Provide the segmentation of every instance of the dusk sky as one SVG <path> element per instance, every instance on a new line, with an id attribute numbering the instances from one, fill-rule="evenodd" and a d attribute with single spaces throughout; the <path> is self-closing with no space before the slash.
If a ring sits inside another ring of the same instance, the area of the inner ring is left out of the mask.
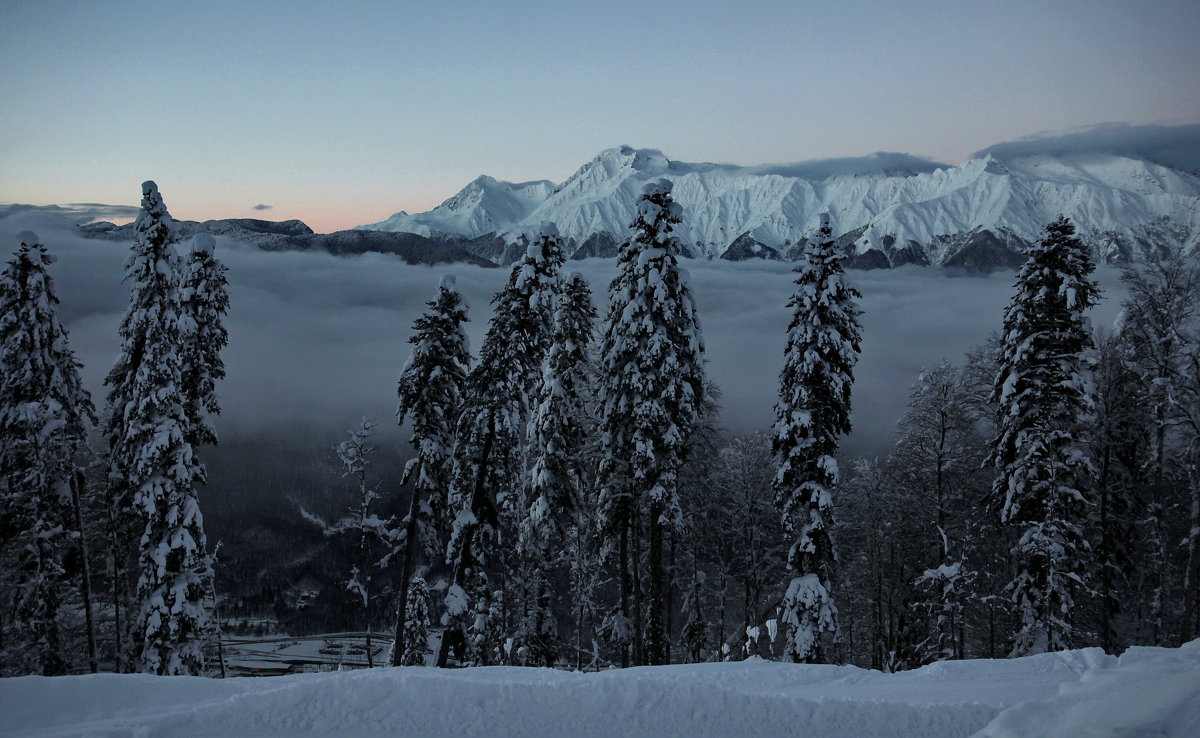
<path id="1" fill-rule="evenodd" d="M 92 202 L 137 205 L 143 179 L 157 179 L 176 218 L 299 218 L 322 232 L 380 220 L 398 210 L 428 210 L 483 172 L 505 180 L 564 179 L 602 149 L 623 144 L 660 149 L 674 159 L 760 165 L 897 150 L 954 164 L 992 143 L 1108 122 L 1180 124 L 1200 122 L 1200 4 L 1196 0 L 818 3 L 775 0 L 740 2 L 342 2 L 82 2 L 18 0 L 6 3 L 0 28 L 0 201 L 38 204 Z"/>

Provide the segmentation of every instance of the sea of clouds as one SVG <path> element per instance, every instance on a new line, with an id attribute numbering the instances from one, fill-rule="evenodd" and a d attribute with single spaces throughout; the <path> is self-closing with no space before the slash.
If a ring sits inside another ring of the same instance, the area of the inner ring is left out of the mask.
<path id="1" fill-rule="evenodd" d="M 220 237 L 216 254 L 228 266 L 232 306 L 226 323 L 231 339 L 225 357 L 228 378 L 218 387 L 224 409 L 217 428 L 227 440 L 252 435 L 334 436 L 366 415 L 393 427 L 396 381 L 410 347 L 411 323 L 433 296 L 441 274 L 454 273 L 470 307 L 472 349 L 480 347 L 490 313 L 490 299 L 506 279 L 508 269 L 486 269 L 464 265 L 412 266 L 380 253 L 343 258 L 321 253 L 265 252 Z M 1012 293 L 1013 272 L 1003 271 L 984 276 L 953 276 L 936 269 L 908 268 L 849 273 L 862 295 L 863 346 L 854 389 L 854 432 L 844 445 L 848 453 L 886 455 L 896 422 L 904 412 L 908 389 L 920 370 L 945 358 L 955 362 L 1000 326 L 1003 310 Z M 793 288 L 790 266 L 776 262 L 687 261 L 704 329 L 710 376 L 723 390 L 722 426 L 735 435 L 771 425 Z M 15 233 L 32 229 L 58 258 L 52 272 L 73 349 L 84 364 L 84 383 L 101 406 L 104 395 L 103 379 L 117 355 L 117 329 L 129 295 L 122 279 L 128 244 L 80 238 L 73 227 L 87 212 L 21 208 L 0 215 L 0 246 L 6 256 L 18 246 Z M 1097 272 L 1106 295 L 1091 317 L 1096 326 L 1111 325 L 1124 294 L 1114 269 L 1104 268 Z M 568 263 L 590 281 L 602 316 L 615 266 L 610 259 Z M 407 436 L 392 428 L 380 440 L 400 444 Z"/>

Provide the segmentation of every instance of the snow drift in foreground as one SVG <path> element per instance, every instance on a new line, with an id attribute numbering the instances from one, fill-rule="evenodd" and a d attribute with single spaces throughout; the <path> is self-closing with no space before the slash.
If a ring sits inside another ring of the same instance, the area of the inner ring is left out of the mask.
<path id="1" fill-rule="evenodd" d="M 50 678 L 28 677 L 0 680 L 0 706 L 4 734 L 16 736 L 240 736 L 340 735 L 581 736 L 869 736 L 1200 736 L 1200 639 L 1177 649 L 1133 648 L 1117 659 L 1094 648 L 1018 659 L 942 662 L 913 671 L 890 675 L 848 666 L 804 666 L 761 661 L 636 668 L 589 674 L 516 667 L 478 668 L 454 671 L 409 667 L 265 678 L 215 679 L 112 674 Z"/>

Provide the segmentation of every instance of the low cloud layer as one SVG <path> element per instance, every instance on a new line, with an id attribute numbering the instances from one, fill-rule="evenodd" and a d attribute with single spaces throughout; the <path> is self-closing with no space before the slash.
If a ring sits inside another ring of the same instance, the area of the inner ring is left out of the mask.
<path id="1" fill-rule="evenodd" d="M 1099 152 L 1141 158 L 1166 166 L 1187 171 L 1200 173 L 1200 124 L 1173 126 L 1142 125 L 1136 126 L 1119 123 L 1110 123 L 1090 127 L 1066 134 L 1047 134 L 1011 142 L 997 144 L 977 152 L 975 156 L 991 153 L 1001 159 L 1044 154 L 1058 156 Z"/>
<path id="2" fill-rule="evenodd" d="M 217 253 L 229 268 L 232 307 L 228 319 L 227 378 L 219 388 L 224 410 L 217 427 L 229 437 L 245 433 L 337 434 L 364 415 L 379 419 L 389 429 L 395 409 L 395 383 L 408 353 L 412 322 L 432 297 L 442 273 L 454 272 L 471 309 L 469 332 L 473 350 L 480 346 L 490 312 L 490 297 L 501 287 L 508 271 L 456 265 L 436 267 L 408 266 L 390 256 L 370 254 L 349 258 L 314 253 L 264 252 L 219 238 Z M 846 448 L 854 453 L 885 454 L 897 419 L 904 412 L 907 389 L 921 368 L 946 358 L 955 361 L 997 329 L 1013 287 L 1011 271 L 984 277 L 948 277 L 938 270 L 913 268 L 850 273 L 863 295 L 864 340 L 854 393 L 856 429 Z M 789 266 L 773 262 L 689 262 L 710 360 L 709 373 L 724 392 L 722 425 L 735 434 L 770 426 L 790 313 L 785 307 L 793 288 Z M 74 348 L 85 365 L 84 383 L 102 406 L 103 380 L 118 351 L 117 328 L 129 295 L 122 279 L 128 244 L 79 238 L 61 213 L 23 210 L 0 219 L 0 247 L 6 258 L 16 247 L 15 233 L 33 229 L 59 258 L 52 271 Z M 615 265 L 609 260 L 572 263 L 590 281 L 602 313 Z M 1122 293 L 1114 271 L 1100 274 L 1107 298 L 1092 316 L 1095 324 L 1111 323 Z M 402 435 L 393 429 L 383 437 L 399 444 Z"/>
<path id="3" fill-rule="evenodd" d="M 951 166 L 925 158 L 905 153 L 887 152 L 878 152 L 865 156 L 815 160 L 780 165 L 768 165 L 749 168 L 758 174 L 775 174 L 788 177 L 796 177 L 813 180 L 820 180 L 835 176 L 853 176 L 877 173 L 885 171 L 910 171 L 916 173 L 929 173 L 939 168 L 947 168 Z"/>
<path id="4" fill-rule="evenodd" d="M 273 205 L 263 204 L 259 204 L 252 206 L 251 210 L 252 209 L 256 211 L 264 211 L 273 209 Z"/>
<path id="5" fill-rule="evenodd" d="M 39 213 L 54 217 L 54 222 L 63 221 L 80 224 L 102 220 L 120 222 L 132 221 L 140 211 L 140 207 L 134 206 L 99 204 L 101 203 L 72 203 L 65 205 L 38 206 L 23 204 L 0 204 L 0 220 L 21 213 Z"/>

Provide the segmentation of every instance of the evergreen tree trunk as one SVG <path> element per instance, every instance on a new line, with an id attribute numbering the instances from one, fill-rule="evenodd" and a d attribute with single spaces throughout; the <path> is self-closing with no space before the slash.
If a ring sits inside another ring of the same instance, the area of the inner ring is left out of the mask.
<path id="1" fill-rule="evenodd" d="M 642 544 L 642 534 L 640 516 L 631 517 L 632 523 L 631 537 L 632 541 L 632 562 L 633 610 L 633 663 L 638 666 L 646 665 L 644 618 L 645 610 L 645 604 L 643 596 L 643 580 L 641 574 Z"/>
<path id="2" fill-rule="evenodd" d="M 85 484 L 82 472 L 76 470 L 71 479 L 71 493 L 75 527 L 79 537 L 80 569 L 80 592 L 84 613 L 89 671 L 96 674 L 99 670 L 92 602 L 89 553 L 83 519 L 80 489 Z"/>
<path id="3" fill-rule="evenodd" d="M 672 663 L 672 654 L 674 611 L 674 594 L 676 574 L 676 536 L 672 532 L 669 536 L 669 556 L 667 564 L 665 603 L 665 626 L 664 649 L 664 659 L 663 663 L 668 664 Z"/>
<path id="4" fill-rule="evenodd" d="M 126 673 L 130 672 L 128 655 L 124 641 L 124 626 L 121 613 L 122 604 L 126 601 L 125 579 L 126 575 L 122 567 L 122 560 L 125 556 L 118 515 L 113 503 L 108 506 L 109 550 L 112 572 L 110 586 L 112 596 L 113 612 L 114 663 L 117 673 Z"/>
<path id="5" fill-rule="evenodd" d="M 418 547 L 419 486 L 414 484 L 410 501 L 408 521 L 406 527 L 405 551 L 400 578 L 399 589 L 400 593 L 395 638 L 393 650 L 392 666 L 400 666 L 402 657 L 408 645 L 404 641 L 407 616 L 408 593 L 412 578 Z"/>
<path id="6" fill-rule="evenodd" d="M 630 561 L 629 526 L 628 521 L 620 525 L 619 542 L 620 613 L 628 622 L 632 622 L 630 610 Z M 620 659 L 622 668 L 627 668 L 630 664 L 630 651 L 632 644 L 632 640 L 622 644 Z"/>
<path id="7" fill-rule="evenodd" d="M 487 479 L 491 471 L 491 458 L 496 432 L 496 419 L 493 411 L 488 411 L 487 425 L 488 429 L 481 448 L 473 485 L 470 509 L 479 509 L 486 495 Z M 470 581 L 473 577 L 486 574 L 481 571 L 475 571 L 477 563 L 472 551 L 480 522 L 477 520 L 463 531 L 463 539 L 461 545 L 461 558 L 454 570 L 453 583 L 464 591 L 468 591 L 468 587 L 476 589 L 475 583 Z M 447 665 L 448 651 L 451 641 L 461 642 L 465 648 L 467 636 L 465 623 L 459 622 L 460 628 L 454 638 L 448 638 L 450 631 L 449 625 L 443 632 L 443 639 L 439 654 L 437 666 L 442 669 Z"/>
<path id="8" fill-rule="evenodd" d="M 650 507 L 648 564 L 649 571 L 648 610 L 646 637 L 646 663 L 650 665 L 660 665 L 664 663 L 665 653 L 663 613 L 664 607 L 663 580 L 661 504 L 653 501 Z"/>
<path id="9" fill-rule="evenodd" d="M 1114 563 L 1111 556 L 1113 545 L 1109 505 L 1109 480 L 1111 464 L 1111 448 L 1106 445 L 1102 454 L 1098 479 L 1100 540 L 1098 553 L 1101 562 L 1100 579 L 1100 646 L 1107 653 L 1116 653 L 1116 647 L 1113 621 L 1118 605 L 1115 589 L 1115 580 Z"/>

